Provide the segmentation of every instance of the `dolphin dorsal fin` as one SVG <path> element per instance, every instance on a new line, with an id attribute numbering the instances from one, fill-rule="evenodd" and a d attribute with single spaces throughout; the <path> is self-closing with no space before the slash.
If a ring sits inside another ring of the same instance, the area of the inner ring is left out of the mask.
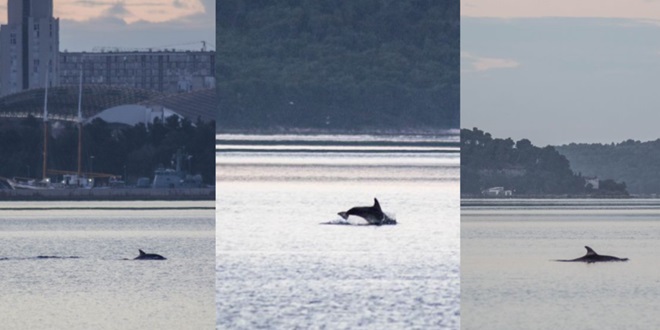
<path id="1" fill-rule="evenodd" d="M 146 253 L 140 249 L 139 250 L 140 255 L 144 255 Z"/>
<path id="2" fill-rule="evenodd" d="M 382 212 L 382 210 L 378 201 L 377 198 L 374 198 L 374 203 L 373 207 L 377 208 L 378 210 Z"/>
<path id="3" fill-rule="evenodd" d="M 587 249 L 587 254 L 585 255 L 589 256 L 594 255 L 598 255 L 593 249 L 587 246 L 584 247 Z"/>

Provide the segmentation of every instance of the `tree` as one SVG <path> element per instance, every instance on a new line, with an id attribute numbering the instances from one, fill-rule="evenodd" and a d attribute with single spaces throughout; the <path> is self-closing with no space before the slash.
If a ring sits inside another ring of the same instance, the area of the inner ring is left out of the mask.
<path id="1" fill-rule="evenodd" d="M 461 130 L 461 185 L 462 193 L 477 195 L 483 190 L 495 186 L 502 186 L 508 189 L 515 190 L 517 194 L 539 195 L 550 194 L 585 194 L 585 181 L 580 174 L 574 174 L 567 159 L 563 156 L 552 146 L 541 148 L 534 146 L 528 139 L 523 139 L 514 143 L 510 138 L 504 139 L 494 138 L 488 133 L 482 131 L 477 128 Z"/>

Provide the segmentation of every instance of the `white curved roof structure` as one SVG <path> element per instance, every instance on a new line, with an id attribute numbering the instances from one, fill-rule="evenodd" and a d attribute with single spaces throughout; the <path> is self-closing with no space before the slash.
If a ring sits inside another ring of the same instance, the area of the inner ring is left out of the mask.
<path id="1" fill-rule="evenodd" d="M 147 124 L 148 123 L 152 123 L 154 119 L 158 118 L 164 121 L 165 118 L 172 116 L 178 116 L 181 120 L 184 117 L 170 109 L 160 106 L 151 106 L 130 104 L 117 106 L 107 109 L 87 119 L 86 122 L 90 122 L 97 118 L 99 118 L 109 123 L 121 123 L 133 126 L 139 123 Z"/>

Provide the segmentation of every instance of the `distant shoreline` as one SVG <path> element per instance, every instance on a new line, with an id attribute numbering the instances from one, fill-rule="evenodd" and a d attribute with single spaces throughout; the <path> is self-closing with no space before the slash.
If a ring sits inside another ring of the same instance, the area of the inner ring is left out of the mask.
<path id="1" fill-rule="evenodd" d="M 532 199 L 569 199 L 567 200 L 576 199 L 660 199 L 660 195 L 590 195 L 572 195 L 568 194 L 554 195 L 543 194 L 541 195 L 519 195 L 503 197 L 490 197 L 479 195 L 461 195 L 461 200 L 469 199 L 480 200 L 503 200 Z"/>
<path id="2" fill-rule="evenodd" d="M 192 188 L 170 189 L 150 189 L 128 188 L 120 188 L 102 189 L 95 188 L 91 189 L 54 189 L 32 190 L 27 189 L 13 190 L 0 190 L 0 201 L 136 201 L 140 200 L 151 201 L 185 201 L 208 200 L 215 200 L 215 188 Z"/>
<path id="3" fill-rule="evenodd" d="M 318 134 L 341 135 L 359 135 L 363 134 L 368 135 L 460 135 L 460 128 L 443 128 L 439 129 L 435 128 L 407 129 L 332 129 L 310 128 L 296 128 L 274 127 L 272 128 L 242 128 L 221 128 L 216 131 L 216 135 L 221 134 L 250 134 L 261 135 L 290 134 L 311 135 Z"/>
<path id="4" fill-rule="evenodd" d="M 493 209 L 523 210 L 528 209 L 563 209 L 586 210 L 616 210 L 627 209 L 631 207 L 642 208 L 652 210 L 656 210 L 660 209 L 660 198 L 651 198 L 630 197 L 626 198 L 537 198 L 533 199 L 529 198 L 491 198 L 487 199 L 481 198 L 477 199 L 473 198 L 468 199 L 462 198 L 460 202 L 461 209 L 467 213 L 480 212 L 484 210 Z"/>

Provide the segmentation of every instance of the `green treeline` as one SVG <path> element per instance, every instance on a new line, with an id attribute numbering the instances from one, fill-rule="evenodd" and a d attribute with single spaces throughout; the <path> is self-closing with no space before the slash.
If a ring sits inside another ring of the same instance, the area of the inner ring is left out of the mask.
<path id="1" fill-rule="evenodd" d="M 215 122 L 198 122 L 193 125 L 190 121 L 173 116 L 167 118 L 162 122 L 158 120 L 147 126 L 139 124 L 132 127 L 109 124 L 99 118 L 83 126 L 82 171 L 117 175 L 122 177 L 127 173 L 129 184 L 134 184 L 138 177 L 147 177 L 153 180 L 153 172 L 158 166 L 172 167 L 172 160 L 178 149 L 191 157 L 182 164 L 182 169 L 195 174 L 202 174 L 205 183 L 213 185 L 215 174 L 214 143 Z M 23 177 L 42 178 L 43 122 L 33 117 L 17 121 L 0 121 L 0 177 Z M 77 171 L 78 130 L 76 125 L 56 123 L 51 125 L 48 143 L 48 170 Z"/>
<path id="2" fill-rule="evenodd" d="M 608 195 L 627 195 L 625 183 L 617 183 L 612 180 L 606 180 L 600 181 L 600 189 L 594 190 L 586 182 L 582 175 L 574 173 L 567 158 L 562 155 L 552 146 L 542 148 L 534 146 L 529 140 L 525 139 L 515 142 L 511 138 L 503 139 L 494 138 L 489 134 L 475 128 L 473 130 L 461 129 L 461 193 L 467 195 L 480 195 L 483 190 L 493 187 L 503 187 L 508 190 L 514 191 L 514 195 L 581 195 L 586 194 L 599 196 Z"/>
<path id="3" fill-rule="evenodd" d="M 660 193 L 660 139 L 653 141 L 644 142 L 629 140 L 616 144 L 570 144 L 556 147 L 559 152 L 566 156 L 570 161 L 574 170 L 588 176 L 607 177 L 625 181 L 630 192 L 637 194 L 655 194 Z"/>
<path id="4" fill-rule="evenodd" d="M 411 0 L 407 1 L 389 0 L 224 0 L 217 3 L 217 60 L 218 88 L 220 97 L 218 128 L 270 128 L 379 129 L 451 128 L 459 126 L 459 1 Z"/>

